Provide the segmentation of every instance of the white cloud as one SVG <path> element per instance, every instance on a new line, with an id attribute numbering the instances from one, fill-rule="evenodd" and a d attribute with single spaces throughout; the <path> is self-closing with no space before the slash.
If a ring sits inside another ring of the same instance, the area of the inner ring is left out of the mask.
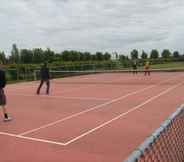
<path id="1" fill-rule="evenodd" d="M 0 13 L 0 24 L 1 28 L 0 33 L 0 50 L 10 51 L 12 43 L 16 43 L 19 48 L 49 47 L 57 51 L 61 51 L 67 49 L 94 51 L 110 51 L 127 52 L 134 48 L 148 50 L 155 48 L 162 50 L 164 48 L 174 49 L 183 52 L 184 48 L 182 44 L 184 37 L 184 23 L 183 19 L 184 15 L 184 1 L 178 0 L 136 0 L 132 1 L 126 0 L 74 0 L 12 0 L 14 1 L 1 0 Z"/>

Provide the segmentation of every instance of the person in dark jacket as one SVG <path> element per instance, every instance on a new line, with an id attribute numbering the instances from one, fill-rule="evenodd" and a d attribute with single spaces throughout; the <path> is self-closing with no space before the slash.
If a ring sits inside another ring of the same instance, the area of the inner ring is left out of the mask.
<path id="1" fill-rule="evenodd" d="M 5 72 L 2 67 L 1 62 L 0 64 L 0 105 L 2 108 L 2 109 L 4 116 L 4 121 L 10 121 L 12 119 L 8 114 L 6 106 L 6 96 L 4 90 L 4 89 L 6 85 L 6 79 Z"/>
<path id="2" fill-rule="evenodd" d="M 37 90 L 37 94 L 40 94 L 40 90 L 44 83 L 46 83 L 47 87 L 46 92 L 46 94 L 49 94 L 50 84 L 50 80 L 49 82 L 50 77 L 49 73 L 49 69 L 46 62 L 45 64 L 44 62 L 44 64 L 41 68 L 40 72 L 41 80 L 40 84 Z"/>

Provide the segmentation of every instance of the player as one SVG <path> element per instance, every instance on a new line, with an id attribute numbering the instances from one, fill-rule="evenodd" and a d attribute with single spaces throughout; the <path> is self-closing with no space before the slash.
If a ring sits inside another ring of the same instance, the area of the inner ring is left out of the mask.
<path id="1" fill-rule="evenodd" d="M 137 68 L 137 62 L 138 61 L 134 60 L 132 66 L 133 70 L 133 74 L 137 74 L 138 73 Z"/>
<path id="2" fill-rule="evenodd" d="M 146 75 L 150 76 L 150 63 L 151 62 L 147 61 L 144 68 L 145 70 L 145 76 L 148 76 Z"/>
<path id="3" fill-rule="evenodd" d="M 3 67 L 1 63 L 0 64 L 0 107 L 2 107 L 3 115 L 4 115 L 4 119 L 5 123 L 7 121 L 11 121 L 12 119 L 8 114 L 6 106 L 6 96 L 4 90 L 4 89 L 6 85 L 6 81 L 5 70 L 4 72 Z"/>
<path id="4" fill-rule="evenodd" d="M 43 83 L 46 83 L 47 87 L 46 90 L 46 94 L 49 95 L 50 83 L 49 78 L 50 80 L 49 69 L 47 65 L 47 63 L 44 63 L 42 67 L 41 68 L 40 73 L 41 77 L 41 81 L 39 86 L 37 90 L 37 94 L 39 95 L 40 94 L 40 90 L 43 85 Z"/>

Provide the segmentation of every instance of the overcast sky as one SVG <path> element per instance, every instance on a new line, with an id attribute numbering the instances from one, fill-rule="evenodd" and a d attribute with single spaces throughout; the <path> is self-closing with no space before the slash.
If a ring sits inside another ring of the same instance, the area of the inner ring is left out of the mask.
<path id="1" fill-rule="evenodd" d="M 149 51 L 155 48 L 161 50 L 165 48 L 168 48 L 172 50 L 178 50 L 184 54 L 184 0 L 8 0 L 0 0 L 0 50 L 8 53 L 11 49 L 12 44 L 16 43 L 19 48 L 35 48 L 39 47 L 44 48 L 48 47 L 58 52 L 65 50 L 75 50 L 95 52 L 96 51 L 107 51 L 111 52 L 116 51 L 126 54 L 131 50 L 135 48 L 141 50 Z"/>

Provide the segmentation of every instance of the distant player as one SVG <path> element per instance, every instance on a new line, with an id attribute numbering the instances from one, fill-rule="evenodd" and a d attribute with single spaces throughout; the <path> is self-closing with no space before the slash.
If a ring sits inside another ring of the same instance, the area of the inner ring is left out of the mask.
<path id="1" fill-rule="evenodd" d="M 138 64 L 137 66 L 137 62 L 138 61 L 134 60 L 132 66 L 133 70 L 133 74 L 137 74 L 138 73 L 137 68 Z"/>
<path id="2" fill-rule="evenodd" d="M 5 72 L 2 67 L 1 62 L 0 64 L 0 105 L 2 108 L 2 110 L 4 115 L 4 119 L 5 123 L 7 121 L 11 121 L 12 119 L 8 114 L 6 106 L 6 96 L 4 90 L 4 89 L 6 85 L 6 79 Z"/>
<path id="3" fill-rule="evenodd" d="M 49 82 L 50 77 L 49 73 L 49 69 L 46 62 L 45 64 L 44 62 L 44 64 L 41 68 L 40 72 L 41 80 L 40 84 L 37 90 L 37 94 L 40 94 L 40 90 L 44 83 L 46 83 L 47 88 L 46 89 L 46 94 L 49 94 L 50 84 L 50 80 Z"/>
<path id="4" fill-rule="evenodd" d="M 144 75 L 147 76 L 147 75 L 150 76 L 150 63 L 151 62 L 147 61 L 144 68 L 145 72 Z"/>

